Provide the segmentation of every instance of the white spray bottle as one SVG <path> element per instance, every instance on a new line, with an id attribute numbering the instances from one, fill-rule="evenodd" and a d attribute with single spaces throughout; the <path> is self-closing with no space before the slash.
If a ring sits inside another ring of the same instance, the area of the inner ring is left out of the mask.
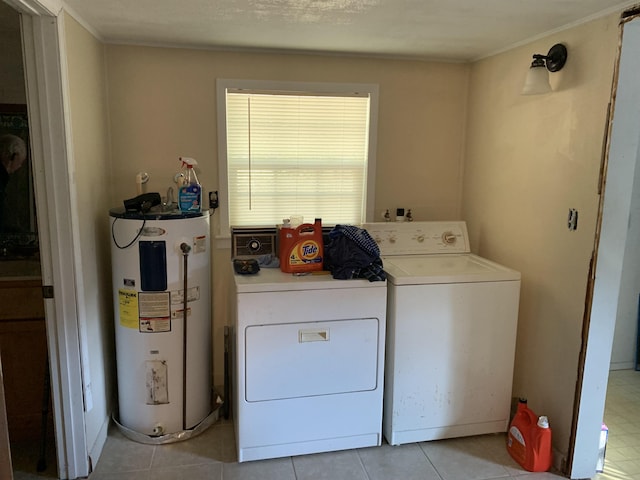
<path id="1" fill-rule="evenodd" d="M 193 166 L 198 164 L 195 159 L 187 157 L 179 157 L 183 170 L 187 170 L 184 173 L 185 183 L 179 186 L 178 193 L 178 202 L 180 210 L 185 213 L 192 212 L 202 212 L 202 189 Z"/>

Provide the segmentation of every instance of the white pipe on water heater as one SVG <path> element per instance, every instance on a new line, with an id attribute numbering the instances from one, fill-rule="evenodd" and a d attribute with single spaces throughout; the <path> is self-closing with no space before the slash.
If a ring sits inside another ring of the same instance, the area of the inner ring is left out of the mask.
<path id="1" fill-rule="evenodd" d="M 136 187 L 137 195 L 141 195 L 144 191 L 143 185 L 147 183 L 148 182 L 150 177 L 148 173 L 144 172 L 140 172 L 136 174 Z"/>

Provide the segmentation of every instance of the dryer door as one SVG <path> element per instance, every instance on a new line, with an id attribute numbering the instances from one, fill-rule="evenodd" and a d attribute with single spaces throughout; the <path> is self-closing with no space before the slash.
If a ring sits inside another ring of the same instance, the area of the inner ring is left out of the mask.
<path id="1" fill-rule="evenodd" d="M 377 389 L 379 319 L 365 318 L 333 321 L 251 326 L 246 328 L 246 401 L 254 402 L 372 390 Z"/>

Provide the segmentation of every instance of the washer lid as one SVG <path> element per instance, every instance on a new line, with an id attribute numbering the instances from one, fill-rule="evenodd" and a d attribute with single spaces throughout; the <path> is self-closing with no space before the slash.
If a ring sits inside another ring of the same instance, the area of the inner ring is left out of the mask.
<path id="1" fill-rule="evenodd" d="M 472 254 L 444 254 L 442 255 L 410 255 L 383 257 L 384 270 L 388 275 L 388 281 L 395 285 L 413 285 L 430 284 L 508 281 L 520 280 L 521 273 Z"/>

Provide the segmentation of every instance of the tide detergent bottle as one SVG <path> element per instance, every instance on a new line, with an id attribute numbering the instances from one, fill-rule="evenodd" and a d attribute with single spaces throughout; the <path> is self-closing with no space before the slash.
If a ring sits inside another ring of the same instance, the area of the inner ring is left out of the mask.
<path id="1" fill-rule="evenodd" d="M 323 270 L 323 243 L 321 219 L 316 218 L 314 224 L 302 224 L 295 228 L 281 228 L 279 235 L 279 250 L 280 268 L 282 272 L 289 273 L 300 273 L 318 271 Z"/>
<path id="2" fill-rule="evenodd" d="M 512 458 L 522 466 L 525 470 L 533 472 L 545 472 L 551 467 L 552 455 L 551 444 L 552 434 L 547 417 L 543 416 L 538 417 L 532 410 L 528 408 L 526 399 L 519 399 L 517 410 L 509 429 L 507 439 L 507 449 Z"/>
<path id="3" fill-rule="evenodd" d="M 202 212 L 202 188 L 197 178 L 194 168 L 193 168 L 197 163 L 195 159 L 187 157 L 179 157 L 179 159 L 182 163 L 182 168 L 184 171 L 184 183 L 178 187 L 178 204 L 181 212 Z"/>

